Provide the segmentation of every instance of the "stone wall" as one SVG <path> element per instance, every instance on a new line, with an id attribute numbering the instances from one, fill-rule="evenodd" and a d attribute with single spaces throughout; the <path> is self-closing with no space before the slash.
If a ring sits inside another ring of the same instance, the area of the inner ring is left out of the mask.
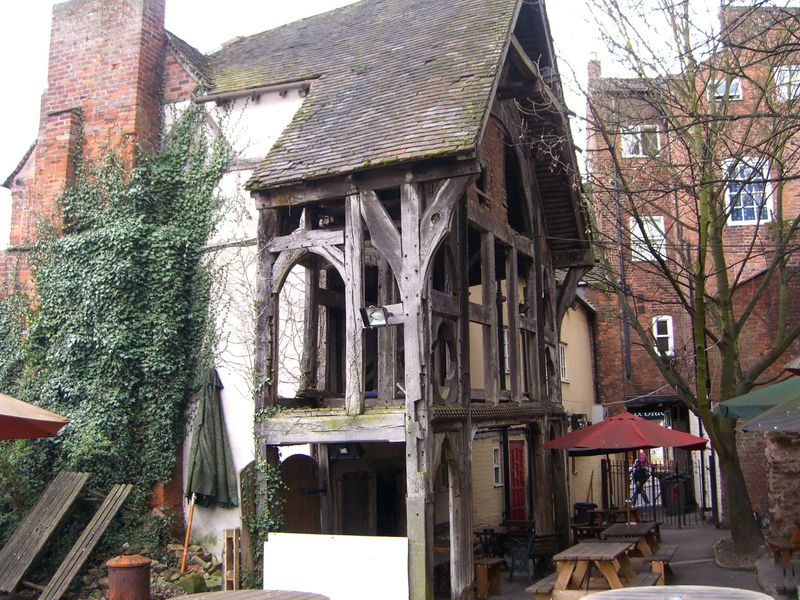
<path id="1" fill-rule="evenodd" d="M 765 434 L 764 439 L 764 448 L 767 466 L 766 477 L 768 492 L 768 499 L 771 510 L 770 533 L 775 536 L 788 538 L 791 534 L 795 523 L 800 520 L 800 434 Z"/>

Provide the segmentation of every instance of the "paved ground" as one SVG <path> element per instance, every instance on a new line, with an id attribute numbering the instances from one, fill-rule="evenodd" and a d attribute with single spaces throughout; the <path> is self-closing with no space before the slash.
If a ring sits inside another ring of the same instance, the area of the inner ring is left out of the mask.
<path id="1" fill-rule="evenodd" d="M 711 546 L 716 541 L 730 536 L 729 530 L 717 529 L 712 526 L 701 526 L 679 529 L 662 528 L 662 542 L 668 544 L 677 544 L 678 548 L 672 562 L 673 576 L 668 578 L 667 583 L 677 585 L 709 585 L 761 591 L 754 571 L 741 571 L 718 568 L 713 561 Z M 501 598 L 505 600 L 532 600 L 532 596 L 523 592 L 527 584 L 524 575 L 516 575 L 511 583 L 504 572 L 503 583 L 503 593 L 501 597 L 495 596 L 490 598 Z"/>

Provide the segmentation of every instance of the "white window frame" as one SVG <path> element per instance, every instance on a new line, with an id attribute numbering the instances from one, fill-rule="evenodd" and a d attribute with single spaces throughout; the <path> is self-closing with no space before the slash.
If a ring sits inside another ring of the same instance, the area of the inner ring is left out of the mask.
<path id="1" fill-rule="evenodd" d="M 503 327 L 503 339 L 504 345 L 503 349 L 504 359 L 504 371 L 507 375 L 511 372 L 510 365 L 510 359 L 509 336 L 509 331 L 508 327 Z"/>
<path id="2" fill-rule="evenodd" d="M 668 315 L 661 315 L 652 318 L 652 334 L 655 342 L 654 347 L 657 353 L 661 355 L 662 351 L 657 342 L 657 340 L 666 337 L 658 334 L 657 327 L 659 323 L 664 322 L 667 324 L 667 334 L 668 346 L 666 356 L 674 356 L 674 333 L 672 316 Z"/>
<path id="3" fill-rule="evenodd" d="M 631 260 L 639 262 L 656 262 L 656 255 L 666 259 L 666 236 L 664 216 L 659 215 L 641 216 L 640 219 L 644 232 L 635 217 L 630 217 L 630 234 Z M 647 241 L 651 242 L 649 247 Z M 651 245 L 655 253 L 651 249 Z"/>
<path id="4" fill-rule="evenodd" d="M 568 377 L 567 362 L 566 354 L 567 348 L 567 344 L 563 342 L 559 342 L 559 358 L 560 378 L 562 382 L 568 383 L 569 381 Z"/>
<path id="5" fill-rule="evenodd" d="M 774 75 L 776 94 L 779 99 L 786 101 L 796 100 L 800 99 L 800 64 L 794 64 L 790 65 L 785 65 L 777 68 Z"/>
<path id="6" fill-rule="evenodd" d="M 743 99 L 743 88 L 741 79 L 738 76 L 730 79 L 715 79 L 710 81 L 708 91 L 709 101 L 739 101 Z M 731 94 L 732 89 L 735 93 Z"/>
<path id="7" fill-rule="evenodd" d="M 661 151 L 659 130 L 657 125 L 649 124 L 640 124 L 622 128 L 620 132 L 622 156 L 626 158 L 652 158 L 658 155 Z M 643 134 L 647 132 L 655 134 L 656 146 L 656 152 L 650 155 L 645 152 L 645 147 Z"/>
<path id="8" fill-rule="evenodd" d="M 728 213 L 727 224 L 732 226 L 749 225 L 756 225 L 772 221 L 773 214 L 772 199 L 772 189 L 769 179 L 769 164 L 766 159 L 751 156 L 738 159 L 729 159 L 723 163 L 724 176 L 728 181 L 725 187 L 725 202 Z M 738 200 L 731 196 L 731 183 L 740 181 L 745 185 L 751 185 L 756 181 L 751 177 L 747 180 L 732 179 L 732 169 L 738 165 L 746 165 L 750 167 L 760 166 L 763 183 L 763 205 L 754 219 L 744 219 L 744 212 L 751 205 L 741 206 L 743 218 L 734 218 L 734 210 L 733 203 Z"/>
<path id="9" fill-rule="evenodd" d="M 495 487 L 499 487 L 503 485 L 502 470 L 502 458 L 501 449 L 498 447 L 494 447 L 492 450 L 492 460 L 493 478 L 493 482 Z"/>

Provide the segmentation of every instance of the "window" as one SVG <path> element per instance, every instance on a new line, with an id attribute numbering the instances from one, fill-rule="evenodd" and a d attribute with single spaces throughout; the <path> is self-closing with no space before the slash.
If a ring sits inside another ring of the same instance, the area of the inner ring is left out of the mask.
<path id="1" fill-rule="evenodd" d="M 658 153 L 660 148 L 659 143 L 658 128 L 653 125 L 638 125 L 622 129 L 621 134 L 622 153 L 624 157 L 655 157 Z"/>
<path id="2" fill-rule="evenodd" d="M 779 98 L 786 100 L 795 100 L 800 98 L 800 65 L 790 65 L 781 67 L 776 70 L 775 77 L 776 92 Z"/>
<path id="3" fill-rule="evenodd" d="M 567 345 L 564 343 L 560 343 L 559 346 L 560 370 L 560 377 L 562 382 L 568 382 L 567 369 L 567 361 L 566 357 Z"/>
<path id="4" fill-rule="evenodd" d="M 656 260 L 656 256 L 666 258 L 666 241 L 663 216 L 644 216 L 640 217 L 642 228 L 634 217 L 630 217 L 631 253 L 632 260 L 652 262 Z"/>
<path id="5" fill-rule="evenodd" d="M 709 86 L 709 99 L 721 101 L 730 100 L 742 100 L 742 86 L 739 78 L 712 80 Z"/>
<path id="6" fill-rule="evenodd" d="M 502 480 L 501 457 L 500 448 L 493 448 L 493 478 L 494 486 L 498 487 L 502 485 Z"/>
<path id="7" fill-rule="evenodd" d="M 655 348 L 658 353 L 664 356 L 672 356 L 674 352 L 673 321 L 671 316 L 659 316 L 653 318 L 653 326 L 652 331 L 655 342 Z"/>
<path id="8" fill-rule="evenodd" d="M 511 373 L 510 365 L 510 361 L 511 359 L 510 355 L 509 336 L 509 332 L 507 327 L 503 327 L 503 346 L 504 368 L 504 373 Z"/>
<path id="9" fill-rule="evenodd" d="M 770 221 L 772 211 L 768 181 L 769 166 L 763 158 L 746 157 L 739 160 L 729 160 L 724 167 L 728 181 L 726 189 L 726 201 L 729 211 L 729 224 L 737 225 L 754 224 Z"/>

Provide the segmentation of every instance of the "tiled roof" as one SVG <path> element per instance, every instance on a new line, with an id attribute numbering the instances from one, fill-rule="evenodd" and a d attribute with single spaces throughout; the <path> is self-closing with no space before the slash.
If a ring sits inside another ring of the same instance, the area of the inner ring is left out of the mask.
<path id="1" fill-rule="evenodd" d="M 509 37 L 518 0 L 363 0 L 358 3 L 236 41 L 209 57 L 214 94 L 224 93 L 307 79 L 316 79 L 300 110 L 248 182 L 249 189 L 261 189 L 378 166 L 456 154 L 475 148 Z"/>
<path id="2" fill-rule="evenodd" d="M 208 57 L 173 33 L 168 31 L 167 37 L 170 44 L 181 57 L 189 68 L 194 71 L 194 75 L 200 79 L 203 84 L 210 85 L 211 81 L 209 62 Z"/>

